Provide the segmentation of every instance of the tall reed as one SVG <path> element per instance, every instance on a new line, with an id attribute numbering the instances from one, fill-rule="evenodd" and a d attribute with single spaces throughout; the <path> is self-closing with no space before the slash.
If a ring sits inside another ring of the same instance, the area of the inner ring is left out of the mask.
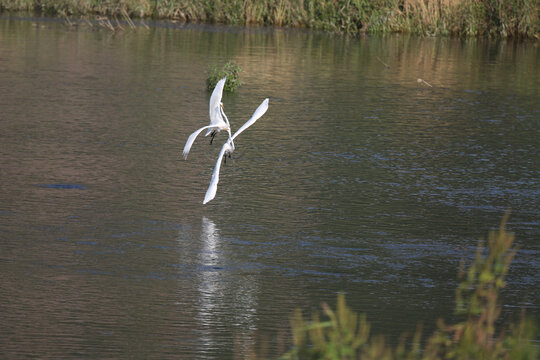
<path id="1" fill-rule="evenodd" d="M 152 17 L 174 19 L 182 21 L 217 23 L 240 25 L 264 25 L 311 28 L 311 29 L 350 34 L 388 32 L 403 32 L 426 35 L 488 36 L 540 38 L 539 4 L 538 0 L 113 0 L 109 1 L 89 0 L 0 0 L 0 9 L 9 10 L 31 10 L 40 11 L 50 14 L 85 15 L 89 14 L 112 15 L 127 11 L 131 17 Z"/>

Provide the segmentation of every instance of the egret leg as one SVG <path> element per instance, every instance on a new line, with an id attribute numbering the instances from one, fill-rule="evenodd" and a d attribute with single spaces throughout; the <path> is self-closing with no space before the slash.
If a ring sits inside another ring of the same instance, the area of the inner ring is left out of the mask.
<path id="1" fill-rule="evenodd" d="M 215 130 L 211 132 L 211 137 L 210 144 L 212 144 L 213 140 L 217 133 Z"/>

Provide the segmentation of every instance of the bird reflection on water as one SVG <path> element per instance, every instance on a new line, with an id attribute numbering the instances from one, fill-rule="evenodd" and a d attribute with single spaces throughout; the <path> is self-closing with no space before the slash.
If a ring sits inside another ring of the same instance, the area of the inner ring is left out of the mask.
<path id="1" fill-rule="evenodd" d="M 215 349 L 223 344 L 223 339 L 230 338 L 230 330 L 232 325 L 235 344 L 244 350 L 254 348 L 256 327 L 258 284 L 254 274 L 245 274 L 242 268 L 235 264 L 234 253 L 228 246 L 230 242 L 221 236 L 219 229 L 211 219 L 203 216 L 201 234 L 201 249 L 198 257 L 197 286 L 199 295 L 198 304 L 198 312 L 196 319 L 199 323 L 201 333 L 200 340 L 205 350 Z"/>

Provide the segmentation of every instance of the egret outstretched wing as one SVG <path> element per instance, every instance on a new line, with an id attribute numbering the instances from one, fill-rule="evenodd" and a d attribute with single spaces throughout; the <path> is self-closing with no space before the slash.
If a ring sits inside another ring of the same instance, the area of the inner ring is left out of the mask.
<path id="1" fill-rule="evenodd" d="M 252 116 L 241 128 L 236 131 L 232 137 L 233 140 L 241 133 L 246 129 L 252 125 L 262 116 L 263 116 L 268 109 L 269 100 L 267 97 L 259 106 L 255 111 Z"/>
<path id="2" fill-rule="evenodd" d="M 222 95 L 226 79 L 227 78 L 222 78 L 216 85 L 211 96 L 209 104 L 209 113 L 211 121 L 211 123 L 214 123 L 214 118 L 216 115 L 216 108 L 219 108 L 221 104 Z M 218 116 L 219 114 L 219 110 L 217 110 Z"/>
<path id="3" fill-rule="evenodd" d="M 228 140 L 222 147 L 217 160 L 212 176 L 211 180 L 204 199 L 203 204 L 205 204 L 212 200 L 215 196 L 217 191 L 217 186 L 219 182 L 219 176 L 221 164 L 222 159 L 225 154 L 231 147 Z"/>
<path id="4" fill-rule="evenodd" d="M 208 125 L 197 130 L 191 134 L 186 142 L 183 152 L 184 159 L 187 159 L 187 157 L 189 153 L 193 143 L 198 135 L 204 130 L 207 129 L 214 128 L 216 127 L 212 125 Z"/>
<path id="5" fill-rule="evenodd" d="M 221 109 L 221 103 L 222 95 L 225 83 L 227 78 L 222 78 L 216 85 L 212 93 L 209 103 L 209 107 L 210 125 L 217 125 L 224 122 L 220 109 Z M 206 133 L 205 136 L 208 136 L 212 131 L 210 128 Z"/>

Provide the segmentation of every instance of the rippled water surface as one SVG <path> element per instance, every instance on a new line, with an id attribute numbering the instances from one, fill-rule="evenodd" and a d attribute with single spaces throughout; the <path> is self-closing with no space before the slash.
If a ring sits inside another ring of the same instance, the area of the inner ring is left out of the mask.
<path id="1" fill-rule="evenodd" d="M 266 356 L 276 356 L 290 346 L 289 318 L 297 306 L 309 312 L 319 309 L 322 301 L 334 305 L 337 292 L 345 292 L 352 309 L 366 313 L 375 333 L 385 333 L 394 339 L 420 322 L 432 330 L 438 316 L 451 320 L 459 259 L 472 257 L 478 239 L 497 226 L 507 208 L 513 209 L 509 224 L 520 247 L 504 293 L 506 315 L 516 314 L 522 308 L 539 318 L 540 259 L 539 224 L 540 160 L 540 102 L 539 49 L 537 44 L 474 40 L 422 39 L 399 36 L 348 38 L 291 31 L 159 24 L 116 33 L 82 24 L 74 28 L 50 19 L 18 19 L 5 16 L 0 19 L 0 303 L 2 308 L 0 357 L 79 358 L 242 358 L 264 347 Z M 232 59 L 241 66 L 243 87 L 222 99 L 234 131 L 240 127 L 264 98 L 270 98 L 270 109 L 259 121 L 235 140 L 236 151 L 222 168 L 217 197 L 209 204 L 201 205 L 224 135 L 219 133 L 212 145 L 201 135 L 186 162 L 180 154 L 189 133 L 208 123 L 208 99 L 205 84 L 207 66 Z"/>

